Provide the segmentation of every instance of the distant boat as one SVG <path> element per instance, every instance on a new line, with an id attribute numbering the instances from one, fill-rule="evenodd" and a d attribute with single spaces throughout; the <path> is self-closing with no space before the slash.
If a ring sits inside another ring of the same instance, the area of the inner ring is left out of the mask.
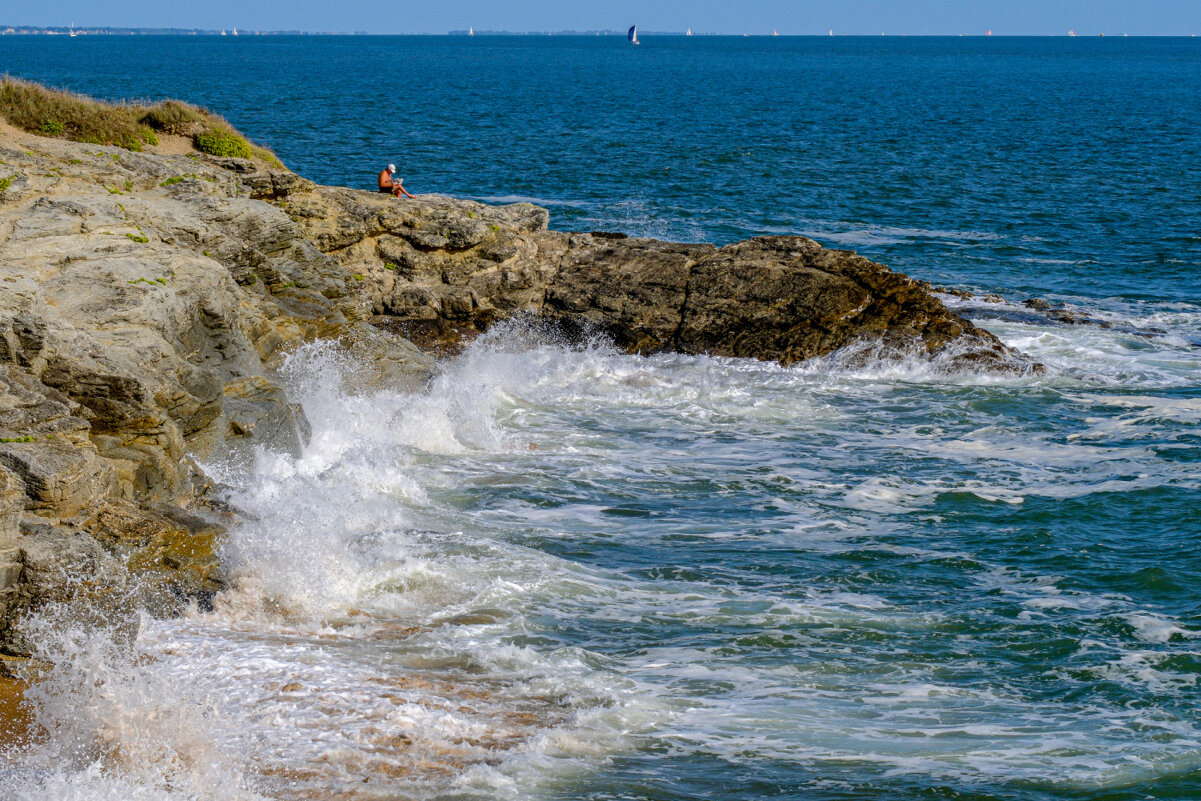
<path id="1" fill-rule="evenodd" d="M 637 37 L 637 27 L 638 26 L 634 25 L 629 28 L 627 36 L 628 40 L 631 44 L 638 45 L 640 43 Z"/>
<path id="2" fill-rule="evenodd" d="M 828 35 L 831 37 L 835 36 L 834 35 L 834 33 L 832 29 L 829 29 L 829 31 Z"/>
<path id="3" fill-rule="evenodd" d="M 773 29 L 772 34 L 773 37 L 778 37 L 779 35 L 777 30 Z"/>
<path id="4" fill-rule="evenodd" d="M 992 36 L 992 32 L 991 29 L 988 29 L 986 33 L 986 36 Z"/>
<path id="5" fill-rule="evenodd" d="M 236 28 L 236 27 L 232 29 L 232 35 L 234 36 L 238 36 L 238 32 Z"/>
<path id="6" fill-rule="evenodd" d="M 693 36 L 693 34 L 690 28 L 689 27 L 686 31 L 685 35 L 688 36 Z"/>
<path id="7" fill-rule="evenodd" d="M 1077 36 L 1076 32 L 1074 29 L 1070 29 L 1068 33 L 1068 37 L 1073 37 Z"/>
<path id="8" fill-rule="evenodd" d="M 220 36 L 227 36 L 227 33 L 223 28 L 220 32 Z"/>
<path id="9" fill-rule="evenodd" d="M 77 36 L 76 32 L 73 29 L 73 24 L 72 22 L 69 28 L 69 37 L 73 38 Z"/>
<path id="10" fill-rule="evenodd" d="M 474 33 L 473 27 L 469 27 L 468 36 L 472 38 L 475 34 Z"/>

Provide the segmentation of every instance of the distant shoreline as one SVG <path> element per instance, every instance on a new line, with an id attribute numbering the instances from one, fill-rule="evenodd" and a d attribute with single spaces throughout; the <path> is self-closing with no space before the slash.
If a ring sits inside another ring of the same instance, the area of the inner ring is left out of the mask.
<path id="1" fill-rule="evenodd" d="M 209 36 L 217 37 L 266 36 L 293 36 L 454 37 L 568 37 L 627 36 L 626 30 L 502 31 L 487 31 L 452 30 L 445 33 L 395 33 L 381 34 L 364 31 L 313 31 L 291 30 L 257 31 L 229 29 L 95 27 L 0 25 L 0 35 L 37 36 Z M 801 34 L 743 33 L 723 33 L 699 32 L 688 34 L 682 31 L 641 31 L 642 37 L 708 37 L 745 38 L 879 38 L 884 36 L 894 38 L 1107 38 L 1197 38 L 1195 33 L 1134 34 L 1116 33 L 1109 34 L 1101 33 L 1074 34 L 1062 33 L 1030 34 L 988 34 L 982 33 L 954 34 L 854 33 L 805 33 Z"/>

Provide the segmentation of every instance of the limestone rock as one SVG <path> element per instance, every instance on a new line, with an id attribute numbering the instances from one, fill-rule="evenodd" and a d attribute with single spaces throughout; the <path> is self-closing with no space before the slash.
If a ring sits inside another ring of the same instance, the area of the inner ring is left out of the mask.
<path id="1" fill-rule="evenodd" d="M 137 634 L 136 606 L 131 601 L 129 575 L 123 564 L 105 550 L 97 540 L 85 532 L 57 526 L 44 519 L 27 515 L 21 524 L 21 534 L 7 553 L 16 559 L 8 563 L 7 578 L 15 578 L 5 592 L 5 617 L 0 622 L 0 651 L 11 654 L 28 654 L 34 650 L 20 624 L 28 612 L 53 605 L 74 624 L 108 629 L 124 640 L 132 640 Z"/>
<path id="2" fill-rule="evenodd" d="M 290 403 L 282 387 L 262 376 L 246 376 L 225 383 L 223 408 L 228 428 L 227 439 L 231 445 L 240 441 L 250 442 L 298 457 L 308 441 L 310 430 L 302 410 L 297 405 Z"/>
<path id="3" fill-rule="evenodd" d="M 875 340 L 900 352 L 911 350 L 930 355 L 969 343 L 973 351 L 1004 369 L 1008 360 L 1020 361 L 993 336 L 947 310 L 921 283 L 850 252 L 823 249 L 817 242 L 801 237 L 765 237 L 730 245 L 695 266 L 688 284 L 688 296 L 676 348 L 686 352 L 764 358 L 789 364 L 830 353 L 859 341 Z"/>
<path id="4" fill-rule="evenodd" d="M 101 610 L 104 591 L 165 611 L 189 599 L 203 600 L 222 585 L 216 548 L 225 528 L 198 514 L 212 505 L 211 484 L 188 456 L 248 458 L 258 444 L 297 455 L 307 440 L 307 420 L 271 373 L 292 349 L 318 338 L 344 338 L 387 380 L 411 382 L 429 376 L 429 359 L 407 344 L 360 321 L 370 314 L 368 299 L 350 291 L 351 276 L 339 261 L 318 249 L 288 212 L 288 197 L 316 192 L 314 185 L 292 174 L 234 160 L 147 155 L 50 139 L 14 148 L 0 131 L 0 178 L 14 178 L 0 197 L 0 650 L 23 649 L 14 625 L 21 616 L 87 585 L 101 594 L 79 601 Z M 463 242 L 480 232 L 445 216 L 437 225 Z"/>
<path id="5" fill-rule="evenodd" d="M 607 331 L 619 345 L 631 351 L 647 354 L 675 348 L 683 319 L 692 274 L 698 263 L 715 253 L 713 246 L 675 244 L 643 239 L 624 238 L 619 240 L 580 235 L 571 238 L 566 254 L 546 294 L 544 313 L 555 319 L 566 320 Z"/>

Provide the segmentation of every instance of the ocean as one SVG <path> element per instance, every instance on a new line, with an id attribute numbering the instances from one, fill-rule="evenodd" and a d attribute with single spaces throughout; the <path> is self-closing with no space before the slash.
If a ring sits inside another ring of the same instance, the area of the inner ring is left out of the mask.
<path id="1" fill-rule="evenodd" d="M 14 75 L 111 99 L 177 97 L 213 108 L 308 179 L 368 189 L 382 165 L 395 161 L 409 191 L 547 206 L 553 227 L 725 243 L 760 234 L 804 234 L 973 298 L 945 295 L 947 304 L 1048 366 L 1041 376 L 946 375 L 921 364 L 834 356 L 794 366 L 694 356 L 626 356 L 601 339 L 572 347 L 520 324 L 500 324 L 442 367 L 422 393 L 355 391 L 354 366 L 332 347 L 314 344 L 291 357 L 283 377 L 312 422 L 313 438 L 300 459 L 261 451 L 251 472 L 207 464 L 254 519 L 233 531 L 223 557 L 235 582 L 210 611 L 143 623 L 133 659 L 96 633 L 46 638 L 45 654 L 60 665 L 34 693 L 51 740 L 33 752 L 0 754 L 0 776 L 15 799 L 700 799 L 1120 801 L 1201 798 L 1201 135 L 1201 43 L 1194 39 L 648 37 L 635 49 L 621 37 L 240 37 L 0 37 L 0 68 Z M 1023 304 L 1036 297 L 1090 322 L 1068 322 Z M 75 746 L 98 737 L 113 747 L 97 762 Z"/>

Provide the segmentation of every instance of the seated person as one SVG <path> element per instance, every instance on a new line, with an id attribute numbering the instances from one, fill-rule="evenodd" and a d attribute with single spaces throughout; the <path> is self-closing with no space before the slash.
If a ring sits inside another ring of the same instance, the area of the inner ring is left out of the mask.
<path id="1" fill-rule="evenodd" d="M 411 198 L 414 197 L 404 189 L 402 185 L 403 179 L 393 179 L 392 175 L 396 172 L 396 168 L 394 164 L 389 164 L 385 169 L 381 171 L 378 177 L 378 191 L 382 193 L 388 193 L 399 198 L 402 195 Z"/>

